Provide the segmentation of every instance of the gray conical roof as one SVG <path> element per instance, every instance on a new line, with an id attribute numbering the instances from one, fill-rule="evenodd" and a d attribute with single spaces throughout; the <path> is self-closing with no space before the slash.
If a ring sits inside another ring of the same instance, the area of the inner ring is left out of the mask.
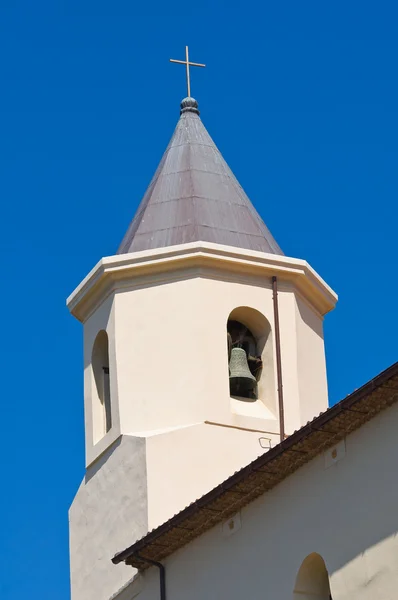
<path id="1" fill-rule="evenodd" d="M 181 115 L 168 147 L 128 229 L 118 250 L 119 254 L 158 248 L 198 241 L 205 241 L 276 254 L 284 254 L 234 176 L 200 119 L 196 101 L 190 97 L 181 102 Z"/>

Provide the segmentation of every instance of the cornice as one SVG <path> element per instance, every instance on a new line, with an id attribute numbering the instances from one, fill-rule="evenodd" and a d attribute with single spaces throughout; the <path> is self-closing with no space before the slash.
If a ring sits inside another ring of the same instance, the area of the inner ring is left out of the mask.
<path id="1" fill-rule="evenodd" d="M 233 247 L 204 242 L 196 242 L 171 247 L 102 258 L 67 299 L 67 305 L 72 314 L 83 323 L 98 304 L 113 291 L 150 282 L 154 284 L 188 276 L 192 269 L 200 270 L 202 276 L 206 276 L 206 270 L 219 273 L 221 278 L 228 276 L 246 277 L 261 279 L 276 276 L 282 281 L 292 282 L 301 293 L 322 316 L 333 309 L 337 300 L 337 295 L 305 260 L 278 255 L 245 250 Z"/>

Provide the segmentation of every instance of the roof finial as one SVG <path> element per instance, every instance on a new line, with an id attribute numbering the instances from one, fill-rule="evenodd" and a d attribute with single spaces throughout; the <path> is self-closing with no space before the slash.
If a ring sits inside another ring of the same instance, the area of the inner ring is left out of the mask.
<path id="1" fill-rule="evenodd" d="M 188 97 L 183 99 L 180 105 L 180 114 L 186 113 L 187 112 L 191 112 L 196 114 L 199 115 L 200 113 L 198 109 L 198 103 L 195 99 L 191 97 Z"/>
<path id="2" fill-rule="evenodd" d="M 191 62 L 189 61 L 189 57 L 188 46 L 186 46 L 186 60 L 184 61 L 172 59 L 170 59 L 170 62 L 182 64 L 186 65 L 187 90 L 187 95 L 189 99 L 191 97 L 190 78 L 190 72 L 189 67 L 192 66 L 200 67 L 204 67 L 207 65 L 198 63 Z"/>

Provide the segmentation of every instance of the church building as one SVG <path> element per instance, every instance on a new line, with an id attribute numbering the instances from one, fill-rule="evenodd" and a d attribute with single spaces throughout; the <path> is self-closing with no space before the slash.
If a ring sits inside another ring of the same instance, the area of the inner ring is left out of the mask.
<path id="1" fill-rule="evenodd" d="M 322 319 L 334 308 L 338 296 L 306 261 L 285 255 L 231 171 L 203 124 L 197 103 L 190 95 L 181 102 L 180 118 L 158 168 L 115 255 L 101 259 L 66 301 L 72 314 L 83 324 L 86 473 L 70 509 L 70 552 L 72 600 L 184 600 L 260 598 L 318 600 L 393 599 L 398 586 L 398 486 L 397 482 L 398 364 L 392 367 L 328 410 L 328 392 Z"/>

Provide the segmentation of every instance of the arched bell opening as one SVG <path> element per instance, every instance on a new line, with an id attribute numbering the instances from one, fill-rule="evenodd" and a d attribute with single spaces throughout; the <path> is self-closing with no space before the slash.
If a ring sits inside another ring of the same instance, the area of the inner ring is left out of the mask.
<path id="1" fill-rule="evenodd" d="M 328 572 L 323 558 L 318 553 L 311 553 L 303 561 L 297 575 L 295 585 L 293 596 L 294 600 L 332 600 Z"/>
<path id="2" fill-rule="evenodd" d="M 271 327 L 266 317 L 256 310 L 249 307 L 238 307 L 230 313 L 227 323 L 227 339 L 230 393 L 231 397 L 248 402 L 254 402 L 260 398 L 272 411 L 274 400 L 274 381 Z"/>
<path id="3" fill-rule="evenodd" d="M 93 345 L 91 365 L 92 367 L 92 405 L 93 427 L 93 440 L 95 445 L 112 427 L 111 409 L 110 384 L 109 355 L 109 346 L 107 334 L 105 330 L 101 330 L 97 335 Z"/>
<path id="4" fill-rule="evenodd" d="M 262 370 L 262 360 L 257 349 L 257 341 L 249 328 L 238 320 L 229 319 L 227 327 L 228 357 L 230 393 L 231 396 L 245 398 L 249 400 L 257 400 L 258 396 L 258 380 L 260 379 Z"/>

